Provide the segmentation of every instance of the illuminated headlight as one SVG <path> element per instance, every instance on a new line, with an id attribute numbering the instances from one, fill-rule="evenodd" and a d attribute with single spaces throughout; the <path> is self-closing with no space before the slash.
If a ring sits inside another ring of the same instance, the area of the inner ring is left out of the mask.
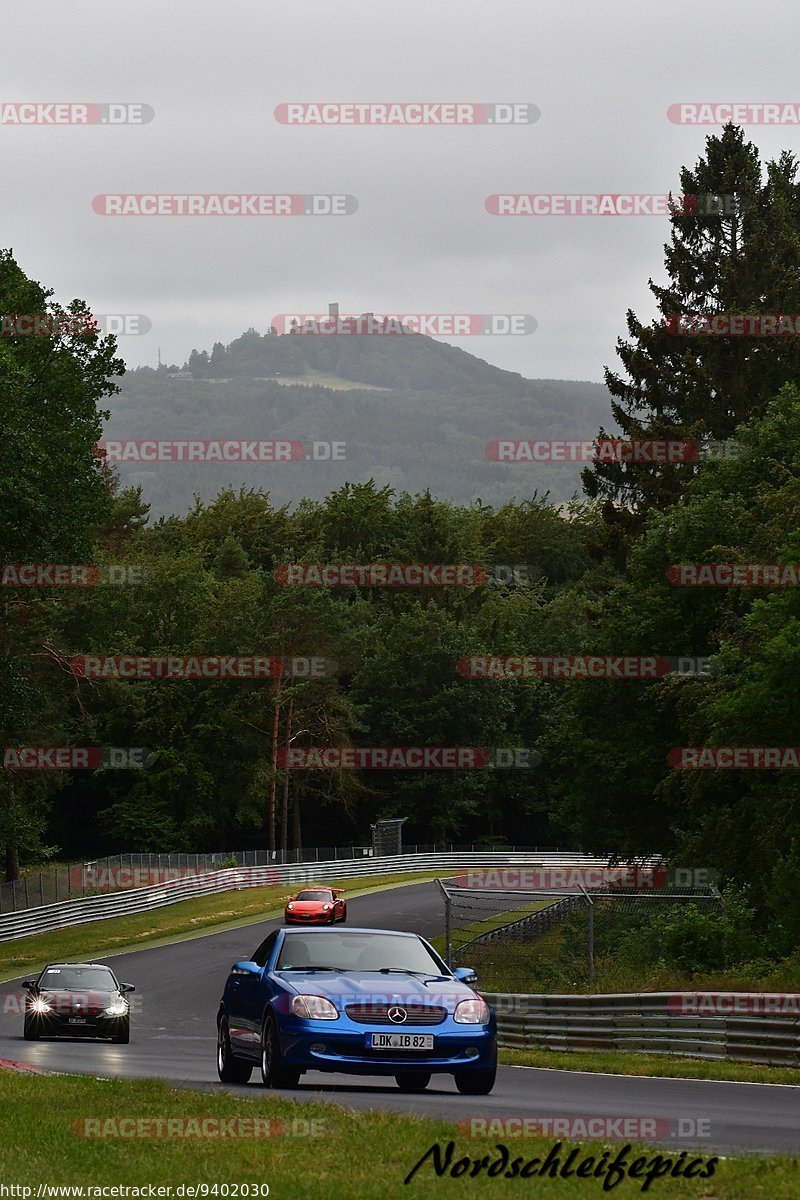
<path id="1" fill-rule="evenodd" d="M 326 998 L 314 995 L 298 995 L 293 998 L 291 1008 L 293 1014 L 304 1019 L 334 1020 L 340 1015 L 334 1005 Z"/>
<path id="2" fill-rule="evenodd" d="M 51 1011 L 51 1007 L 49 1003 L 41 997 L 33 998 L 32 1005 L 31 1005 L 33 1012 L 42 1015 L 49 1013 Z"/>
<path id="3" fill-rule="evenodd" d="M 322 905 L 322 910 L 325 911 L 329 911 L 332 907 L 332 905 L 328 903 Z"/>
<path id="4" fill-rule="evenodd" d="M 454 1021 L 458 1023 L 471 1024 L 483 1024 L 489 1021 L 490 1015 L 488 1006 L 481 998 L 462 1000 L 457 1006 L 454 1013 Z"/>
<path id="5" fill-rule="evenodd" d="M 128 1006 L 126 1002 L 122 1000 L 118 1000 L 111 1003 L 104 1011 L 105 1016 L 118 1017 L 126 1015 L 128 1012 Z"/>
<path id="6" fill-rule="evenodd" d="M 294 906 L 293 902 L 289 902 L 287 905 L 287 909 L 290 910 L 292 910 Z"/>

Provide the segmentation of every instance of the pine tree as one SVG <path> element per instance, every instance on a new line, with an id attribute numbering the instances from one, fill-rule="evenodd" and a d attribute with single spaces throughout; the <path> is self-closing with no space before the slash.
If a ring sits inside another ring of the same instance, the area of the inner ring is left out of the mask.
<path id="1" fill-rule="evenodd" d="M 613 397 L 612 413 L 626 440 L 685 439 L 704 443 L 728 439 L 742 422 L 759 414 L 784 383 L 800 379 L 800 337 L 682 335 L 676 332 L 680 317 L 695 314 L 800 314 L 800 189 L 795 158 L 786 152 L 762 172 L 756 145 L 745 142 L 741 129 L 728 124 L 720 135 L 707 138 L 705 154 L 694 169 L 681 170 L 681 197 L 675 197 L 670 244 L 665 245 L 666 287 L 648 281 L 661 317 L 646 326 L 629 310 L 626 317 L 630 340 L 618 340 L 617 353 L 625 373 L 606 370 L 606 383 Z M 639 529 L 649 508 L 665 509 L 680 499 L 696 468 L 691 463 L 661 464 L 610 461 L 595 463 L 582 474 L 587 495 L 604 500 L 603 511 L 611 544 L 623 558 L 631 536 Z"/>

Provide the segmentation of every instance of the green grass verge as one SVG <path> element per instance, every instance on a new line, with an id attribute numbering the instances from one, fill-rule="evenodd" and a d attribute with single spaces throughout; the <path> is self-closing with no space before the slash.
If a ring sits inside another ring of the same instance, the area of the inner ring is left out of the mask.
<path id="1" fill-rule="evenodd" d="M 523 918 L 547 906 L 552 900 L 545 900 L 532 903 L 501 912 L 495 913 L 482 920 L 457 929 L 453 933 L 451 938 L 455 955 L 463 948 L 468 948 L 465 945 L 481 935 Z M 445 949 L 445 936 L 441 935 L 435 938 L 431 939 L 431 943 L 440 954 L 444 955 Z"/>
<path id="2" fill-rule="evenodd" d="M 157 945 L 258 922 L 281 914 L 287 898 L 302 886 L 283 883 L 272 887 L 253 888 L 201 897 L 136 915 L 112 918 L 7 942 L 0 943 L 0 981 L 12 979 L 24 973 L 36 971 L 47 962 L 57 960 L 68 961 Z M 389 875 L 356 877 L 324 882 L 328 885 L 343 888 L 349 898 L 388 887 L 434 879 L 432 873 L 398 873 Z"/>
<path id="3" fill-rule="evenodd" d="M 463 1157 L 496 1159 L 498 1138 L 472 1139 L 452 1124 L 393 1113 L 347 1111 L 337 1105 L 294 1102 L 256 1092 L 253 1098 L 175 1089 L 157 1081 L 96 1080 L 84 1077 L 23 1076 L 0 1071 L 0 1180 L 33 1188 L 33 1197 L 39 1185 L 130 1186 L 268 1184 L 272 1196 L 288 1200 L 383 1199 L 394 1196 L 423 1197 L 523 1195 L 562 1200 L 604 1195 L 601 1180 L 551 1177 L 509 1180 L 465 1175 L 436 1177 L 429 1160 L 405 1187 L 403 1180 L 434 1143 L 456 1142 L 452 1163 Z M 659 1179 L 646 1195 L 723 1200 L 793 1200 L 800 1192 L 800 1160 L 787 1158 L 736 1158 L 719 1162 L 712 1180 Z M 112 1118 L 186 1118 L 201 1121 L 238 1118 L 281 1122 L 290 1133 L 268 1138 L 86 1137 L 76 1134 L 75 1122 Z M 511 1158 L 544 1159 L 553 1144 L 549 1139 L 506 1139 Z M 642 1181 L 625 1180 L 612 1190 L 616 1197 L 642 1196 Z M 600 1157 L 602 1146 L 583 1142 L 579 1154 Z M 633 1148 L 628 1161 L 641 1154 L 650 1161 L 658 1150 Z M 464 1117 L 482 1112 L 479 1097 L 464 1108 Z M 318 1136 L 297 1136 L 313 1128 Z M 580 1145 L 568 1141 L 563 1153 Z"/>
<path id="4" fill-rule="evenodd" d="M 653 1054 L 618 1052 L 567 1052 L 542 1049 L 518 1049 L 500 1048 L 500 1061 L 504 1064 L 599 1073 L 761 1083 L 791 1084 L 800 1087 L 800 1068 L 696 1059 Z"/>

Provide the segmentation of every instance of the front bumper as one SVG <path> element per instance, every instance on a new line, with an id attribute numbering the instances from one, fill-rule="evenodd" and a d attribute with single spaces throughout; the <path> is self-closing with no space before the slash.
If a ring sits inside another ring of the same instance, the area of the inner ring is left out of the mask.
<path id="1" fill-rule="evenodd" d="M 81 1037 L 110 1038 L 117 1034 L 125 1022 L 129 1019 L 129 1015 L 113 1017 L 104 1015 L 90 1016 L 77 1023 L 71 1022 L 70 1017 L 58 1014 L 42 1014 L 30 1013 L 28 1019 L 40 1037 L 54 1037 L 58 1036 Z"/>
<path id="2" fill-rule="evenodd" d="M 284 918 L 285 924 L 314 925 L 332 924 L 334 921 L 334 913 L 307 914 L 285 913 Z"/>
<path id="3" fill-rule="evenodd" d="M 416 1070 L 434 1073 L 451 1073 L 464 1070 L 488 1070 L 497 1062 L 496 1033 L 490 1026 L 459 1026 L 449 1020 L 437 1026 L 403 1025 L 402 1033 L 434 1035 L 433 1050 L 407 1051 L 373 1050 L 368 1046 L 371 1033 L 387 1032 L 386 1025 L 366 1028 L 343 1019 L 337 1022 L 313 1021 L 295 1021 L 282 1024 L 280 1031 L 281 1050 L 286 1065 L 303 1069 L 369 1075 L 394 1075 L 401 1071 Z"/>

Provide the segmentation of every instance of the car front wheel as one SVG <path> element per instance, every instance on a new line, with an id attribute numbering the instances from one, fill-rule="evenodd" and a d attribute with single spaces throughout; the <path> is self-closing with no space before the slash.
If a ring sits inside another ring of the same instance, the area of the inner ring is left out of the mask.
<path id="1" fill-rule="evenodd" d="M 229 1029 L 227 1019 L 223 1017 L 219 1022 L 218 1031 L 217 1054 L 217 1067 L 219 1079 L 225 1083 L 247 1083 L 251 1077 L 252 1065 L 234 1057 L 231 1048 Z"/>
<path id="2" fill-rule="evenodd" d="M 459 1092 L 466 1095 L 485 1095 L 491 1093 L 496 1080 L 496 1065 L 489 1069 L 483 1069 L 460 1071 L 454 1073 L 455 1083 Z"/>
<path id="3" fill-rule="evenodd" d="M 130 1040 L 130 1016 L 120 1020 L 111 1038 L 112 1043 L 119 1044 L 128 1044 Z"/>
<path id="4" fill-rule="evenodd" d="M 266 1019 L 262 1030 L 261 1049 L 261 1076 L 264 1086 L 270 1088 L 292 1088 L 297 1086 L 302 1072 L 298 1069 L 283 1065 L 278 1035 L 274 1020 L 271 1016 Z"/>
<path id="5" fill-rule="evenodd" d="M 39 1040 L 39 1033 L 33 1021 L 26 1016 L 24 1020 L 23 1035 L 24 1040 Z"/>

